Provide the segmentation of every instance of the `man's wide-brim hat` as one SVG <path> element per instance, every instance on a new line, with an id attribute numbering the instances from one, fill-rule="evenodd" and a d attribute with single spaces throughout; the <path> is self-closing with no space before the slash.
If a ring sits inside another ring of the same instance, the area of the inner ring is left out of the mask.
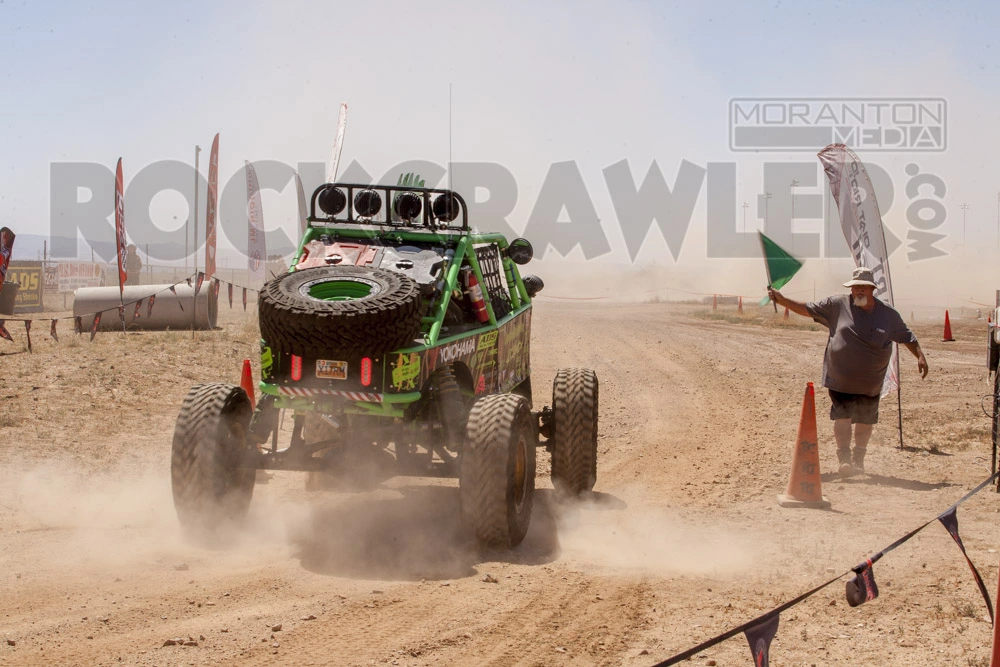
<path id="1" fill-rule="evenodd" d="M 853 270 L 852 279 L 844 284 L 845 287 L 862 286 L 878 287 L 874 280 L 873 272 L 869 269 L 864 267 L 860 267 Z"/>

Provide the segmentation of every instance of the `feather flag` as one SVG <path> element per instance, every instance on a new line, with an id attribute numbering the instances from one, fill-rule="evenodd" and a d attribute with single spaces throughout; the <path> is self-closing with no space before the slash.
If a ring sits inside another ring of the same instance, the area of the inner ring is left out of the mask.
<path id="1" fill-rule="evenodd" d="M 208 277 L 213 277 L 216 270 L 216 246 L 217 242 L 216 221 L 218 194 L 218 170 L 219 132 L 214 138 L 211 148 L 208 177 L 208 183 L 206 221 L 206 273 Z"/>
<path id="2" fill-rule="evenodd" d="M 300 238 L 305 235 L 308 225 L 308 213 L 306 200 L 302 182 L 297 172 L 293 175 L 296 187 L 299 221 L 299 234 Z"/>
<path id="3" fill-rule="evenodd" d="M 876 286 L 874 296 L 889 305 L 894 305 L 889 269 L 885 233 L 874 189 L 866 169 L 857 155 L 843 144 L 831 144 L 817 154 L 829 181 L 832 195 L 837 204 L 841 220 L 842 230 L 857 267 L 866 267 L 872 270 Z M 881 393 L 883 397 L 899 387 L 899 369 L 898 346 L 893 345 L 893 350 Z"/>
<path id="4" fill-rule="evenodd" d="M 127 245 L 125 228 L 122 159 L 119 158 L 116 169 L 115 186 L 115 223 L 120 295 L 120 300 L 123 304 L 123 292 L 127 277 L 126 265 L 127 255 Z"/>
<path id="5" fill-rule="evenodd" d="M 258 180 L 254 169 L 251 163 L 245 162 L 247 190 L 248 240 L 248 248 L 247 252 L 249 277 L 252 284 L 259 284 L 265 282 L 266 245 Z"/>
<path id="6" fill-rule="evenodd" d="M 8 267 L 11 258 L 13 245 L 15 238 L 15 234 L 7 226 L 0 228 L 0 290 L 2 290 Z"/>

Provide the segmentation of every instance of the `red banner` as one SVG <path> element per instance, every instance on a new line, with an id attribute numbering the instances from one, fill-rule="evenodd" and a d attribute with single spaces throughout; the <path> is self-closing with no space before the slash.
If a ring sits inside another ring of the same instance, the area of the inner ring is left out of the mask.
<path id="1" fill-rule="evenodd" d="M 218 194 L 218 166 L 219 132 L 214 137 L 211 149 L 209 166 L 206 223 L 206 277 L 211 278 L 216 270 L 216 217 Z"/>
<path id="2" fill-rule="evenodd" d="M 115 214 L 116 236 L 120 293 L 122 300 L 124 287 L 127 278 L 126 265 L 126 258 L 127 248 L 125 228 L 122 164 L 123 159 L 119 158 L 116 169 L 115 190 Z"/>
<path id="3" fill-rule="evenodd" d="M 15 235 L 7 226 L 0 228 L 0 290 L 2 290 L 4 280 L 6 276 L 8 265 L 10 261 Z"/>

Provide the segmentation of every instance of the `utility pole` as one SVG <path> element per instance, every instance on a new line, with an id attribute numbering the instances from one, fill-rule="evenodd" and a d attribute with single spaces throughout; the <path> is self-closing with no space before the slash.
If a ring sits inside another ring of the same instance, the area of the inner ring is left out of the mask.
<path id="1" fill-rule="evenodd" d="M 965 254 L 966 240 L 966 213 L 969 208 L 971 208 L 971 205 L 965 202 L 960 203 L 960 208 L 963 213 L 963 220 L 962 249 L 963 255 Z"/>
<path id="2" fill-rule="evenodd" d="M 194 273 L 197 274 L 198 268 L 198 250 L 199 246 L 198 241 L 198 217 L 199 167 L 199 156 L 201 149 L 197 144 L 195 147 L 195 177 L 194 208 L 194 233 L 192 238 L 192 242 L 194 253 Z"/>

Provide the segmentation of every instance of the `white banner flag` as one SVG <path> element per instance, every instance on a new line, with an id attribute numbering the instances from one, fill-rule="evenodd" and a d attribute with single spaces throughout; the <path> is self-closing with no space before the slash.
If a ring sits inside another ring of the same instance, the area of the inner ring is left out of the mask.
<path id="1" fill-rule="evenodd" d="M 838 206 L 842 229 L 856 266 L 872 269 L 876 286 L 874 293 L 875 297 L 894 307 L 884 229 L 873 186 L 863 163 L 849 148 L 842 144 L 831 144 L 818 153 L 831 187 L 831 192 Z M 885 396 L 899 387 L 898 345 L 893 344 L 893 352 L 885 378 L 881 396 Z"/>
<path id="2" fill-rule="evenodd" d="M 265 282 L 266 247 L 260 194 L 258 180 L 254 168 L 249 162 L 245 161 L 247 188 L 248 244 L 247 250 L 249 278 L 251 285 L 257 285 Z"/>

